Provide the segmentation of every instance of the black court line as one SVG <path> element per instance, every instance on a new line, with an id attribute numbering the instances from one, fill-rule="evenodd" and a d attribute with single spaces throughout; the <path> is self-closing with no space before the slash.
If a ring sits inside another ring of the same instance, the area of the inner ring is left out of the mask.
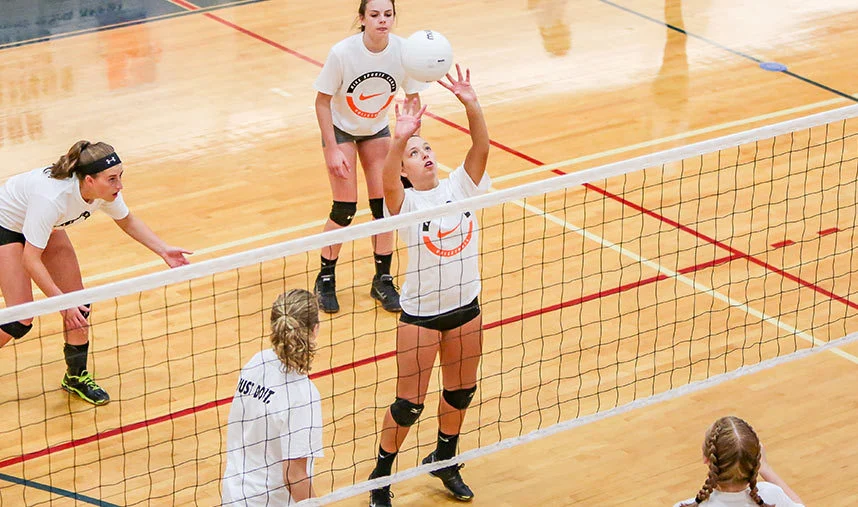
<path id="1" fill-rule="evenodd" d="M 118 505 L 106 502 L 102 500 L 77 493 L 67 490 L 20 478 L 6 474 L 0 472 L 0 480 L 11 482 L 25 487 L 29 487 L 62 496 L 70 498 L 83 503 L 94 505 L 101 507 L 119 507 Z"/>
<path id="2" fill-rule="evenodd" d="M 609 0 L 598 0 L 601 2 L 634 15 L 668 28 L 692 38 L 699 40 L 735 55 L 753 61 L 758 64 L 765 62 L 751 55 L 724 45 L 718 42 L 697 34 L 692 33 L 666 22 L 639 12 L 627 7 L 620 5 Z M 794 73 L 788 70 L 779 72 L 787 75 L 854 102 L 858 102 L 858 98 L 809 78 Z"/>
<path id="3" fill-rule="evenodd" d="M 64 39 L 82 35 L 94 33 L 126 27 L 149 23 L 191 15 L 196 15 L 244 5 L 265 2 L 270 0 L 239 0 L 234 2 L 193 10 L 182 10 L 178 12 L 154 17 L 148 17 L 136 20 L 106 25 L 82 30 L 50 35 L 26 40 L 8 43 L 0 45 L 0 51 L 13 48 L 45 42 Z"/>

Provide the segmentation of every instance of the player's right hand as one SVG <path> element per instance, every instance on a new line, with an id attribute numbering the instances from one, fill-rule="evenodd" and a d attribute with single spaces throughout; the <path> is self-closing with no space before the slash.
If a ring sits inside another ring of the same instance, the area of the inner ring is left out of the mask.
<path id="1" fill-rule="evenodd" d="M 336 147 L 324 150 L 324 155 L 327 167 L 329 172 L 332 176 L 344 179 L 348 178 L 350 172 L 350 168 L 347 159 L 341 150 Z"/>

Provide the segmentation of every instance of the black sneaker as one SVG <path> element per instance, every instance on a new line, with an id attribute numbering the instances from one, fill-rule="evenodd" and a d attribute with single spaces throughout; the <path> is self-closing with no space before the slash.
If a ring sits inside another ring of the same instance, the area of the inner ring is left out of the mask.
<path id="1" fill-rule="evenodd" d="M 78 396 L 85 401 L 97 405 L 104 405 L 110 401 L 109 395 L 95 382 L 90 373 L 84 370 L 79 376 L 72 376 L 66 373 L 62 381 L 61 387 L 67 391 Z"/>
<path id="2" fill-rule="evenodd" d="M 392 507 L 391 500 L 394 496 L 390 489 L 389 485 L 382 488 L 371 490 L 370 495 L 370 507 Z"/>
<path id="3" fill-rule="evenodd" d="M 320 309 L 326 313 L 337 313 L 340 309 L 336 294 L 336 287 L 334 275 L 321 275 L 321 272 L 317 277 L 314 288 L 314 292 L 319 301 Z"/>
<path id="4" fill-rule="evenodd" d="M 446 489 L 458 500 L 468 502 L 472 500 L 474 496 L 473 492 L 464 482 L 460 474 L 459 470 L 464 467 L 464 464 L 455 464 L 455 465 L 430 472 L 430 474 L 441 479 Z M 435 456 L 435 450 L 421 462 L 425 464 L 431 463 L 436 461 Z"/>
<path id="5" fill-rule="evenodd" d="M 387 273 L 383 275 L 375 275 L 373 279 L 370 294 L 373 298 L 381 302 L 382 306 L 386 311 L 393 312 L 401 312 L 400 301 L 400 297 L 396 287 L 393 282 L 393 277 Z"/>

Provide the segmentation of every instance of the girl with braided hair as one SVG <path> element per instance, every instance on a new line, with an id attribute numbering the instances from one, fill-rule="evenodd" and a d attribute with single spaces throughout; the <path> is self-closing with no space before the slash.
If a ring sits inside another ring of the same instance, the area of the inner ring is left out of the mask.
<path id="1" fill-rule="evenodd" d="M 224 506 L 287 506 L 314 496 L 312 481 L 314 459 L 323 456 L 321 400 L 319 392 L 308 375 L 314 355 L 319 327 L 319 305 L 315 295 L 303 289 L 293 289 L 279 296 L 273 305 L 270 318 L 272 346 L 256 354 L 242 369 L 228 418 L 226 467 L 222 485 L 222 498 Z"/>
<path id="2" fill-rule="evenodd" d="M 756 506 L 773 507 L 803 507 L 798 496 L 772 469 L 767 462 L 763 448 L 756 434 L 749 424 L 738 417 L 729 416 L 718 419 L 707 431 L 703 446 L 704 463 L 709 466 L 709 474 L 703 486 L 695 497 L 678 503 L 673 507 L 752 507 Z"/>

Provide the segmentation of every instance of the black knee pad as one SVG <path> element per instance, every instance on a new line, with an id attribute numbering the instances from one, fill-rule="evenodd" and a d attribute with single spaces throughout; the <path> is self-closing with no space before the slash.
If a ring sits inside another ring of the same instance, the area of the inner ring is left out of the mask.
<path id="1" fill-rule="evenodd" d="M 369 199 L 369 204 L 373 218 L 378 219 L 384 218 L 384 211 L 383 198 L 377 198 L 373 199 Z"/>
<path id="2" fill-rule="evenodd" d="M 34 326 L 31 324 L 25 324 L 16 321 L 16 322 L 7 323 L 7 324 L 0 325 L 0 329 L 1 329 L 8 334 L 14 338 L 19 339 L 26 335 L 32 328 Z"/>
<path id="3" fill-rule="evenodd" d="M 81 311 L 81 313 L 84 318 L 84 319 L 88 319 L 91 313 L 91 304 L 87 304 L 83 305 L 80 305 L 85 307 L 88 309 L 85 311 Z"/>
<path id="4" fill-rule="evenodd" d="M 476 391 L 476 386 L 471 388 L 458 390 L 448 390 L 444 389 L 442 393 L 444 400 L 451 406 L 459 410 L 464 410 L 469 406 Z"/>
<path id="5" fill-rule="evenodd" d="M 397 425 L 404 427 L 410 427 L 418 420 L 424 408 L 424 404 L 415 404 L 404 399 L 397 397 L 393 404 L 390 407 L 392 417 Z"/>
<path id="6" fill-rule="evenodd" d="M 331 211 L 329 217 L 333 222 L 343 227 L 347 226 L 352 222 L 357 210 L 357 203 L 353 202 L 333 201 Z"/>

